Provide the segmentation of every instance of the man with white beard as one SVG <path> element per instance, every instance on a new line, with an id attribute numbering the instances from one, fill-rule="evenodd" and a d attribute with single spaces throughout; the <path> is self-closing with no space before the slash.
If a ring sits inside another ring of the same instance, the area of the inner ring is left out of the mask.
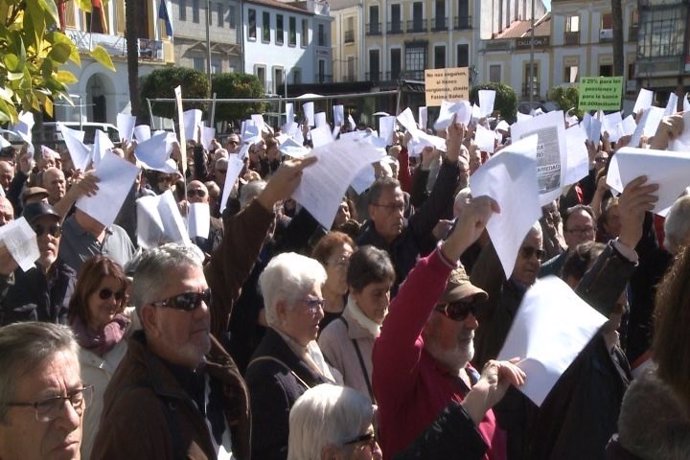
<path id="1" fill-rule="evenodd" d="M 510 361 L 488 361 L 480 374 L 469 364 L 474 354 L 474 332 L 478 326 L 476 309 L 488 298 L 486 292 L 471 284 L 465 271 L 458 263 L 460 256 L 482 233 L 491 214 L 498 210 L 497 203 L 486 197 L 473 198 L 462 210 L 456 226 L 439 248 L 418 262 L 401 285 L 398 294 L 393 300 L 373 352 L 373 390 L 379 408 L 380 440 L 385 459 L 392 459 L 423 433 L 449 405 L 454 405 L 457 420 L 454 437 L 465 458 L 505 459 L 506 435 L 498 426 L 491 408 L 502 398 L 510 384 L 518 386 L 524 382 L 524 373 Z"/>

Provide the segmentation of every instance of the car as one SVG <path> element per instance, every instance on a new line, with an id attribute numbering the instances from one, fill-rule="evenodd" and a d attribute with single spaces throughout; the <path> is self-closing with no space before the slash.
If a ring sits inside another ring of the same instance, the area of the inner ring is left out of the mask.
<path id="1" fill-rule="evenodd" d="M 60 147 L 64 147 L 64 142 L 62 134 L 59 129 L 58 125 L 62 125 L 71 129 L 84 131 L 84 144 L 89 145 L 93 145 L 96 131 L 99 129 L 105 132 L 113 143 L 119 143 L 121 139 L 119 133 L 118 128 L 112 124 L 104 123 L 86 122 L 82 123 L 76 122 L 45 122 L 40 125 L 36 124 L 33 130 L 33 143 L 36 145 L 45 145 L 56 150 Z"/>

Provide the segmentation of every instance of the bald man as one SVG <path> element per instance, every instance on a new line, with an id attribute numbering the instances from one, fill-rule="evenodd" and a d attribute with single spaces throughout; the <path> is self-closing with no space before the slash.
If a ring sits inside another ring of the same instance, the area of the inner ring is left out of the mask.
<path id="1" fill-rule="evenodd" d="M 64 197 L 66 193 L 66 180 L 63 171 L 55 167 L 52 167 L 45 170 L 43 174 L 43 186 L 48 192 L 48 202 L 52 205 L 54 205 Z"/>

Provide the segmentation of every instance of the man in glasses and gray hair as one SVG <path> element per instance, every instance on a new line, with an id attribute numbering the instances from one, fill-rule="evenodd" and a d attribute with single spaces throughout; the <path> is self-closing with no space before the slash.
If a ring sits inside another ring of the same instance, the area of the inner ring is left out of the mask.
<path id="1" fill-rule="evenodd" d="M 232 359 L 210 333 L 210 311 L 211 295 L 203 270 L 203 256 L 197 247 L 167 244 L 145 253 L 139 261 L 133 277 L 132 298 L 143 327 L 143 331 L 136 331 L 129 340 L 127 353 L 111 380 L 104 397 L 103 423 L 94 443 L 92 459 L 138 459 L 209 458 L 240 459 L 249 458 L 249 405 L 246 387 Z"/>
<path id="2" fill-rule="evenodd" d="M 0 456 L 3 460 L 80 459 L 83 414 L 89 403 L 92 389 L 81 381 L 77 351 L 78 347 L 68 327 L 44 322 L 27 322 L 14 324 L 0 328 Z"/>

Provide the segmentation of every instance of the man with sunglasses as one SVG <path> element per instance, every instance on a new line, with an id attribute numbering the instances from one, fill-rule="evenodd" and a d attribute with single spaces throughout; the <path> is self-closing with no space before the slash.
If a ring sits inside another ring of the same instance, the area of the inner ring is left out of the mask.
<path id="1" fill-rule="evenodd" d="M 246 387 L 232 359 L 210 333 L 210 314 L 211 294 L 203 272 L 203 257 L 197 247 L 168 243 L 144 254 L 138 262 L 133 278 L 132 298 L 144 330 L 135 331 L 129 340 L 127 353 L 112 378 L 104 396 L 103 422 L 94 442 L 92 459 L 121 459 L 226 458 L 249 459 L 249 407 Z"/>
<path id="2" fill-rule="evenodd" d="M 209 254 L 220 244 L 223 234 L 223 227 L 221 219 L 211 216 L 209 233 L 207 237 L 196 236 L 193 241 L 204 253 Z M 187 198 L 186 202 L 181 202 L 180 205 L 183 215 L 188 215 L 189 205 L 196 203 L 204 204 L 210 207 L 210 197 L 208 189 L 205 184 L 198 180 L 191 180 L 187 186 Z"/>
<path id="3" fill-rule="evenodd" d="M 470 283 L 468 277 L 458 265 L 459 256 L 481 235 L 489 218 L 499 208 L 491 198 L 477 197 L 463 208 L 457 224 L 446 240 L 430 255 L 420 260 L 407 277 L 391 305 L 373 352 L 373 390 L 379 405 L 380 434 L 384 458 L 390 459 L 407 447 L 424 431 L 449 404 L 456 404 L 461 417 L 456 427 L 458 433 L 456 450 L 435 458 L 457 458 L 458 452 L 465 458 L 505 459 L 505 435 L 498 425 L 491 409 L 503 396 L 510 385 L 522 385 L 525 374 L 511 362 L 490 361 L 483 369 L 481 375 L 470 365 L 474 349 L 473 344 L 474 332 L 477 328 L 476 309 L 487 297 L 485 292 Z"/>
<path id="4" fill-rule="evenodd" d="M 77 352 L 78 346 L 69 328 L 52 324 L 36 322 L 14 324 L 0 328 L 0 459 L 10 460 L 79 459 L 82 434 L 83 415 L 90 402 L 93 388 L 82 383 Z"/>
<path id="5" fill-rule="evenodd" d="M 36 233 L 38 247 L 40 255 L 33 268 L 25 272 L 13 261 L 9 266 L 0 266 L 0 325 L 21 321 L 42 321 L 66 324 L 68 307 L 76 282 L 76 271 L 69 267 L 58 256 L 62 230 L 59 214 L 52 206 L 44 202 L 26 204 L 22 215 Z"/>

